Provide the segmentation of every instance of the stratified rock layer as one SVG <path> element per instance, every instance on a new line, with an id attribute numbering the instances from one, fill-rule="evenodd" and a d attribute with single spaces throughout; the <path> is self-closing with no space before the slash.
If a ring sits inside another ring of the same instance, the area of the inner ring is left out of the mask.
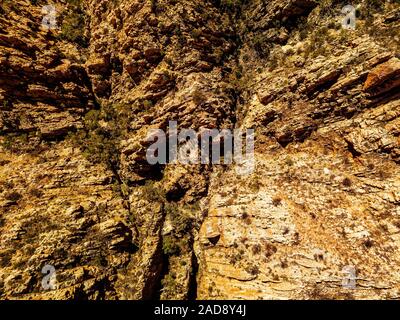
<path id="1" fill-rule="evenodd" d="M 400 295 L 398 265 L 400 222 L 400 125 L 400 67 L 398 34 L 392 30 L 399 30 L 398 1 L 388 1 L 377 8 L 366 1 L 361 2 L 355 30 L 343 30 L 340 2 L 336 1 L 291 0 L 283 1 L 244 1 L 243 5 L 228 6 L 225 1 L 167 1 L 121 0 L 55 1 L 58 29 L 46 30 L 42 25 L 44 2 L 20 0 L 0 6 L 0 299 L 321 299 L 397 299 Z M 168 130 L 169 121 L 177 121 L 179 129 L 190 128 L 200 132 L 205 129 L 253 128 L 256 132 L 255 155 L 256 169 L 251 175 L 239 175 L 236 166 L 176 165 L 150 166 L 146 160 L 147 136 L 150 129 Z M 53 291 L 43 287 L 42 268 L 47 265 L 55 267 L 57 284 Z M 355 289 L 345 288 L 346 270 L 356 271 Z"/>

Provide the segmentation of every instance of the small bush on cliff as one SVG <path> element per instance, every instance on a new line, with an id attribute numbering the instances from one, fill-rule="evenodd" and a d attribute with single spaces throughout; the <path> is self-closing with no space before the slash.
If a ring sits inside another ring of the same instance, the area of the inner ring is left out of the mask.
<path id="1" fill-rule="evenodd" d="M 247 0 L 220 0 L 220 5 L 222 9 L 228 12 L 232 13 L 236 13 L 240 12 L 240 9 L 243 4 L 247 3 Z"/>
<path id="2" fill-rule="evenodd" d="M 168 203 L 166 204 L 165 205 L 165 212 L 170 218 L 174 228 L 175 233 L 184 233 L 190 231 L 192 227 L 193 221 L 193 219 L 187 214 L 186 210 L 189 210 L 186 208 L 182 210 L 181 211 L 175 203 Z"/>
<path id="3" fill-rule="evenodd" d="M 68 0 L 69 8 L 68 13 L 62 17 L 61 32 L 59 36 L 60 39 L 71 42 L 74 42 L 84 47 L 87 47 L 88 40 L 85 36 L 84 32 L 85 28 L 85 15 L 82 9 L 81 2 L 80 0 Z"/>
<path id="4" fill-rule="evenodd" d="M 11 261 L 14 253 L 15 253 L 14 250 L 10 249 L 6 250 L 4 250 L 0 252 L 0 268 L 3 268 L 7 267 L 11 265 Z"/>
<path id="5" fill-rule="evenodd" d="M 366 0 L 365 3 L 367 8 L 369 9 L 376 10 L 380 10 L 382 9 L 384 5 L 384 1 L 378 0 Z"/>
<path id="6" fill-rule="evenodd" d="M 71 133 L 69 136 L 69 140 L 74 146 L 78 147 L 83 151 L 83 155 L 89 159 L 92 163 L 105 163 L 109 168 L 114 169 L 118 166 L 119 161 L 118 152 L 118 146 L 127 129 L 129 119 L 126 113 L 127 109 L 122 105 L 110 105 L 108 104 L 103 106 L 100 110 L 92 110 L 87 113 L 84 120 L 84 128 L 75 133 Z"/>
<path id="7" fill-rule="evenodd" d="M 143 194 L 149 202 L 161 202 L 165 201 L 165 192 L 159 187 L 155 186 L 154 182 L 149 180 L 146 183 L 143 187 Z"/>
<path id="8" fill-rule="evenodd" d="M 252 274 L 250 275 L 257 276 L 260 272 L 259 267 L 255 265 L 248 265 L 245 269 L 247 273 Z"/>
<path id="9" fill-rule="evenodd" d="M 343 186 L 347 187 L 351 187 L 352 186 L 352 182 L 351 179 L 350 179 L 346 177 L 343 181 L 342 184 L 343 182 Z"/>
<path id="10" fill-rule="evenodd" d="M 80 7 L 81 5 L 81 0 L 67 0 L 65 1 L 69 4 L 68 5 L 76 7 Z"/>
<path id="11" fill-rule="evenodd" d="M 156 0 L 150 0 L 151 6 L 151 8 L 152 12 L 156 12 L 157 10 L 158 5 L 158 1 Z"/>
<path id="12" fill-rule="evenodd" d="M 173 229 L 170 234 L 163 237 L 163 251 L 165 255 L 170 256 L 178 255 L 189 250 L 192 237 L 191 233 L 194 226 L 194 221 L 192 216 L 194 211 L 200 210 L 197 203 L 191 205 L 187 205 L 179 206 L 175 203 L 165 203 L 164 207 L 165 215 L 170 219 Z"/>
<path id="13" fill-rule="evenodd" d="M 204 93 L 196 89 L 192 94 L 192 98 L 195 104 L 199 106 L 205 102 L 206 102 L 207 98 Z"/>
<path id="14" fill-rule="evenodd" d="M 82 46 L 87 46 L 87 40 L 85 37 L 83 32 L 84 28 L 84 18 L 80 14 L 75 13 L 68 15 L 64 20 L 61 29 L 60 39 L 68 41 L 77 43 Z"/>
<path id="15" fill-rule="evenodd" d="M 168 256 L 170 256 L 179 255 L 181 252 L 181 245 L 178 239 L 175 237 L 171 235 L 167 235 L 163 237 L 163 241 L 162 245 L 163 253 Z"/>
<path id="16" fill-rule="evenodd" d="M 5 199 L 9 201 L 16 202 L 22 198 L 21 194 L 17 192 L 13 191 L 15 192 L 11 192 L 5 195 Z"/>
<path id="17" fill-rule="evenodd" d="M 151 109 L 154 105 L 154 103 L 150 100 L 144 100 L 143 103 L 143 107 L 144 105 L 145 110 L 147 110 Z"/>
<path id="18" fill-rule="evenodd" d="M 11 10 L 15 10 L 17 9 L 16 5 L 17 6 L 12 0 L 2 0 L 0 4 L 0 13 L 6 13 L 10 11 Z"/>
<path id="19" fill-rule="evenodd" d="M 167 274 L 163 280 L 162 278 L 162 285 L 164 288 L 166 287 L 170 289 L 170 290 L 175 288 L 177 285 L 176 278 L 176 274 Z"/>
<path id="20" fill-rule="evenodd" d="M 31 195 L 33 197 L 37 198 L 41 198 L 43 196 L 43 192 L 41 190 L 34 188 L 33 188 L 29 191 L 29 195 Z"/>
<path id="21" fill-rule="evenodd" d="M 29 138 L 28 134 L 24 133 L 22 134 L 9 134 L 5 135 L 1 144 L 4 149 L 14 153 L 19 153 L 24 150 L 28 146 Z"/>

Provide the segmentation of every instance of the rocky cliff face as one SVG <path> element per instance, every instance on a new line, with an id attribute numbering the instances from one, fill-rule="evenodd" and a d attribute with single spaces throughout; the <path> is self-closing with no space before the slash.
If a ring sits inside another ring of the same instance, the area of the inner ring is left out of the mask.
<path id="1" fill-rule="evenodd" d="M 287 0 L 283 1 L 208 1 L 64 0 L 53 1 L 58 27 L 48 30 L 42 26 L 46 1 L 1 1 L 0 10 L 0 299 L 321 299 L 399 298 L 400 290 L 399 257 L 400 235 L 400 110 L 399 1 L 361 1 L 357 7 L 355 31 L 342 28 L 342 1 Z M 254 128 L 256 132 L 255 153 L 256 170 L 250 175 L 238 175 L 235 166 L 173 164 L 152 166 L 146 161 L 147 135 L 150 129 L 168 130 L 168 121 L 178 121 L 179 128 L 208 129 Z M 42 268 L 48 264 L 56 270 L 56 286 L 51 290 L 44 290 Z M 343 288 L 344 270 L 351 267 L 357 274 L 355 289 Z"/>

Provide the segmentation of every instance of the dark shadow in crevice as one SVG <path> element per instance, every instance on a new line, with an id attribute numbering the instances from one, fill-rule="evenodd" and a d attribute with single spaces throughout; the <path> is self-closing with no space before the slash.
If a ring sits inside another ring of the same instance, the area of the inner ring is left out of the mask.
<path id="1" fill-rule="evenodd" d="M 198 286 L 197 282 L 197 278 L 199 266 L 197 258 L 195 254 L 192 249 L 192 269 L 190 275 L 189 283 L 188 300 L 193 301 L 197 300 L 197 290 Z"/>

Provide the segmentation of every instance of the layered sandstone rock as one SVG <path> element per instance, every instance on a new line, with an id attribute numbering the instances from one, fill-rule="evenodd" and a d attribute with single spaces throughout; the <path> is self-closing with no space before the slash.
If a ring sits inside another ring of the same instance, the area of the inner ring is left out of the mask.
<path id="1" fill-rule="evenodd" d="M 229 5 L 228 1 L 167 1 L 121 0 L 55 1 L 58 28 L 49 31 L 41 26 L 44 1 L 21 0 L 0 5 L 0 297 L 10 299 L 238 299 L 399 298 L 398 258 L 400 217 L 399 168 L 400 63 L 398 34 L 392 30 L 399 29 L 398 3 L 391 0 L 378 7 L 365 0 L 360 7 L 355 31 L 341 28 L 342 15 L 339 1 L 244 1 Z M 176 165 L 150 166 L 146 159 L 147 137 L 150 128 L 168 130 L 168 121 L 178 121 L 179 129 L 256 129 L 255 157 L 256 169 L 251 175 L 239 175 L 236 166 Z M 56 290 L 44 290 L 42 268 L 47 265 L 55 267 L 57 282 Z M 346 267 L 357 270 L 356 289 L 343 288 Z"/>

